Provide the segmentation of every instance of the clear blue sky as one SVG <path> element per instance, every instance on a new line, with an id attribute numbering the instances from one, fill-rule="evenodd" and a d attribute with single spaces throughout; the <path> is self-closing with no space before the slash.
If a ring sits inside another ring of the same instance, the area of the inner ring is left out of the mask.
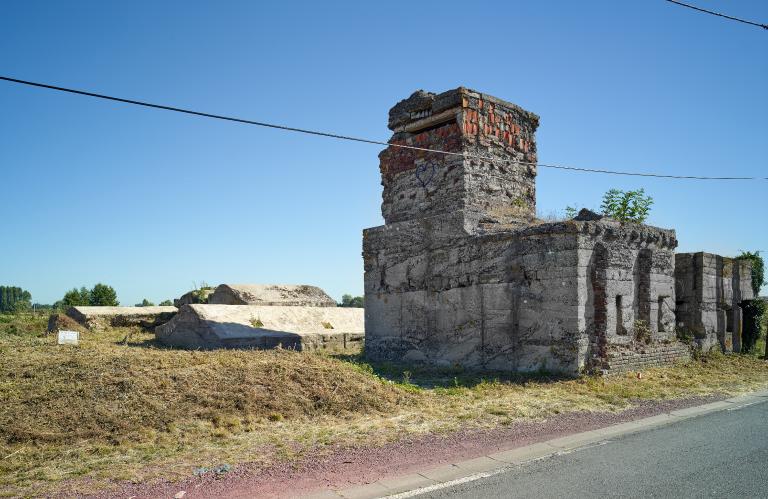
<path id="1" fill-rule="evenodd" d="M 542 116 L 537 138 L 541 163 L 678 174 L 767 176 L 768 31 L 691 11 L 660 0 L 611 1 L 385 2 L 259 2 L 147 1 L 113 2 L 4 0 L 0 5 L 0 74 L 211 112 L 385 140 L 388 108 L 418 88 L 439 92 L 463 85 L 509 100 Z M 21 285 L 39 302 L 54 302 L 70 287 L 105 282 L 115 286 L 122 303 L 173 298 L 200 282 L 308 283 L 321 286 L 338 299 L 344 293 L 362 294 L 361 229 L 381 224 L 378 146 L 348 143 L 134 107 L 0 82 L 0 198 L 4 207 L 0 225 L 0 284 Z M 649 223 L 677 229 L 680 251 L 705 250 L 732 256 L 740 250 L 768 249 L 765 182 L 708 182 L 655 180 L 539 170 L 538 207 L 543 214 L 574 204 L 597 207 L 607 188 L 645 188 L 656 200 Z M 760 0 L 696 0 L 697 5 L 768 23 L 768 2 Z"/>

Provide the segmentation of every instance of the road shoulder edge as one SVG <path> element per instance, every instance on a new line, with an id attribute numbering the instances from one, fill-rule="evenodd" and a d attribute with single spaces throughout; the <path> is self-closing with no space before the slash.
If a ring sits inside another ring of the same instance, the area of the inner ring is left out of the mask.
<path id="1" fill-rule="evenodd" d="M 768 390 L 761 390 L 702 405 L 672 411 L 632 421 L 614 424 L 606 427 L 573 434 L 520 447 L 516 447 L 471 459 L 397 476 L 383 478 L 368 484 L 339 489 L 327 489 L 303 496 L 306 499 L 370 499 L 384 497 L 395 499 L 403 499 L 424 493 L 489 477 L 525 463 L 604 443 L 615 438 L 668 425 L 680 421 L 724 410 L 735 410 L 768 400 Z"/>

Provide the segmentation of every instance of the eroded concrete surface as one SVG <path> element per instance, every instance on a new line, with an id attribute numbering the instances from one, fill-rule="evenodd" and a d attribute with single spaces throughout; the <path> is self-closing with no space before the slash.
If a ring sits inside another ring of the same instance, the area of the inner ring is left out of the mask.
<path id="1" fill-rule="evenodd" d="M 329 307 L 192 304 L 183 306 L 171 321 L 156 328 L 155 333 L 159 342 L 166 345 L 192 349 L 237 348 L 253 348 L 266 349 L 279 347 L 304 351 L 325 349 L 338 350 L 360 349 L 364 336 L 364 318 L 362 309 Z"/>

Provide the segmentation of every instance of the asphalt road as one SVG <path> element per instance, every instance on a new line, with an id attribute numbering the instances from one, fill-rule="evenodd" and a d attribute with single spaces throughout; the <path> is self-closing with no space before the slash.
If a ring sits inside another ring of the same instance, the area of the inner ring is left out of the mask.
<path id="1" fill-rule="evenodd" d="M 656 429 L 626 436 L 605 443 L 522 465 L 495 475 L 416 496 L 420 498 L 567 498 L 603 497 L 646 498 L 651 497 L 678 498 L 722 497 L 735 498 L 768 497 L 768 402 L 762 402 L 736 410 L 727 410 L 686 420 Z"/>

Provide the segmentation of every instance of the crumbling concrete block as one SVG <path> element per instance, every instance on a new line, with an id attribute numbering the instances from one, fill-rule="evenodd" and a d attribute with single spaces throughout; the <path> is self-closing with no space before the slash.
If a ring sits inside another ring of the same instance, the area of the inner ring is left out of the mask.
<path id="1" fill-rule="evenodd" d="M 90 329 L 103 329 L 107 327 L 131 326 L 136 325 L 151 329 L 158 325 L 169 321 L 177 312 L 177 308 L 172 306 L 129 307 L 89 306 L 79 306 L 68 309 L 67 315 L 82 325 Z"/>
<path id="2" fill-rule="evenodd" d="M 243 305 L 279 306 L 335 307 L 337 303 L 319 287 L 306 285 L 269 285 L 247 284 L 220 284 L 208 298 L 208 304 Z"/>
<path id="3" fill-rule="evenodd" d="M 704 252 L 676 254 L 675 273 L 677 304 L 677 328 L 692 333 L 698 346 L 705 351 L 717 348 L 727 352 L 740 350 L 740 342 L 742 326 L 742 315 L 741 306 L 743 302 L 754 299 L 754 295 L 751 283 L 751 263 L 747 260 L 738 260 Z"/>
<path id="4" fill-rule="evenodd" d="M 173 303 L 176 308 L 179 308 L 184 305 L 199 303 L 208 303 L 209 296 L 214 292 L 214 288 L 200 288 L 202 289 L 197 289 L 187 292 L 177 299 L 174 299 Z"/>
<path id="5" fill-rule="evenodd" d="M 193 304 L 183 306 L 172 320 L 156 328 L 155 333 L 159 342 L 169 346 L 191 349 L 243 348 L 269 349 L 278 347 L 303 351 L 324 350 L 359 350 L 365 337 L 363 309 L 348 308 L 289 306 L 224 305 L 218 304 Z"/>

